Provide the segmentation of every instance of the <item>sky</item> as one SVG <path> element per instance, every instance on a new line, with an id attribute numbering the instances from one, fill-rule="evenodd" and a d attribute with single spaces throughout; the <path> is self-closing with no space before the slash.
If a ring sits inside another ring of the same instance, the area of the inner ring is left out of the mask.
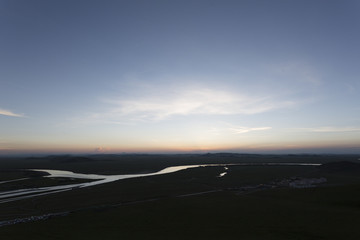
<path id="1" fill-rule="evenodd" d="M 203 152 L 278 153 L 360 153 L 360 2 L 349 0 L 250 0 L 165 0 L 138 1 L 86 0 L 0 0 L 0 154 L 62 153 L 162 153 Z"/>

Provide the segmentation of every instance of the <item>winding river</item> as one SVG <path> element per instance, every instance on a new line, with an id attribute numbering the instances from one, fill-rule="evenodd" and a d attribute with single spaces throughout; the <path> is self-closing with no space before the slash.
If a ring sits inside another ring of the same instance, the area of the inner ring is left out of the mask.
<path id="1" fill-rule="evenodd" d="M 42 169 L 28 169 L 34 171 L 44 172 L 48 173 L 47 178 L 71 178 L 95 180 L 90 182 L 72 184 L 55 186 L 22 189 L 0 192 L 0 203 L 10 202 L 45 195 L 67 191 L 79 188 L 83 188 L 116 181 L 126 179 L 144 177 L 173 173 L 179 171 L 193 168 L 204 167 L 224 167 L 225 172 L 222 172 L 218 177 L 222 177 L 226 175 L 229 166 L 251 166 L 255 165 L 270 166 L 318 166 L 322 164 L 310 163 L 239 163 L 235 164 L 210 164 L 190 165 L 174 166 L 165 168 L 157 172 L 152 173 L 140 174 L 105 175 L 89 174 L 76 173 L 69 171 Z M 10 180 L 13 181 L 19 181 L 23 179 Z"/>

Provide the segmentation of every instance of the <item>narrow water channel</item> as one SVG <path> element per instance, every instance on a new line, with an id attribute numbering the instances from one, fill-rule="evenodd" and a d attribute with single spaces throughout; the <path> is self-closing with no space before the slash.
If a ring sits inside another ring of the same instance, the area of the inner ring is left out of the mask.
<path id="1" fill-rule="evenodd" d="M 166 168 L 154 173 L 138 174 L 107 175 L 88 174 L 76 173 L 69 171 L 56 170 L 42 169 L 28 169 L 34 171 L 45 172 L 49 174 L 49 175 L 43 177 L 50 178 L 71 178 L 95 180 L 90 182 L 72 184 L 55 186 L 22 189 L 0 192 L 0 203 L 10 202 L 44 195 L 51 194 L 87 187 L 98 185 L 125 179 L 144 177 L 166 174 L 174 173 L 175 172 L 192 168 L 222 166 L 226 171 L 219 174 L 218 177 L 223 177 L 227 174 L 228 166 L 250 166 L 254 165 L 269 166 L 318 166 L 322 164 L 308 163 L 240 163 L 236 164 L 212 164 L 190 165 L 174 166 Z M 17 181 L 16 179 L 11 181 Z"/>

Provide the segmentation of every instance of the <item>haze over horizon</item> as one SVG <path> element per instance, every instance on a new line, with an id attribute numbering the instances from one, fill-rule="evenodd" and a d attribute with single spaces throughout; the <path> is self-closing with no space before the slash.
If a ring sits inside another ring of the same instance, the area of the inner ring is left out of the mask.
<path id="1" fill-rule="evenodd" d="M 104 153 L 139 152 L 154 153 L 221 152 L 270 153 L 360 153 L 360 14 L 360 2 L 355 0 L 335 1 L 315 0 L 296 1 L 274 0 L 232 1 L 228 0 L 154 1 L 135 0 L 127 1 L 66 0 L 60 1 L 32 0 L 0 0 L 0 155 L 42 153 Z"/>

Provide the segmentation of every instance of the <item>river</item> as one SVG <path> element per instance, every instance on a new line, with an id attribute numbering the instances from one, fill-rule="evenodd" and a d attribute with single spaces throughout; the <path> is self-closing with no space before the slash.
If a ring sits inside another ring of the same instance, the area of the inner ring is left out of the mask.
<path id="1" fill-rule="evenodd" d="M 188 169 L 202 167 L 217 167 L 222 166 L 227 171 L 229 166 L 251 166 L 255 165 L 268 166 L 318 166 L 322 164 L 310 163 L 237 163 L 235 164 L 208 164 L 190 165 L 174 166 L 165 168 L 157 172 L 152 173 L 140 174 L 105 175 L 89 174 L 76 173 L 69 171 L 42 169 L 28 169 L 31 171 L 45 172 L 49 174 L 45 178 L 71 178 L 95 180 L 90 182 L 72 184 L 55 186 L 22 189 L 0 192 L 0 203 L 10 202 L 44 195 L 51 194 L 82 188 L 103 184 L 120 180 L 133 178 L 146 177 L 158 175 L 168 174 Z M 219 177 L 225 176 L 228 171 L 220 173 Z M 24 179 L 11 180 L 13 181 L 22 180 Z"/>

